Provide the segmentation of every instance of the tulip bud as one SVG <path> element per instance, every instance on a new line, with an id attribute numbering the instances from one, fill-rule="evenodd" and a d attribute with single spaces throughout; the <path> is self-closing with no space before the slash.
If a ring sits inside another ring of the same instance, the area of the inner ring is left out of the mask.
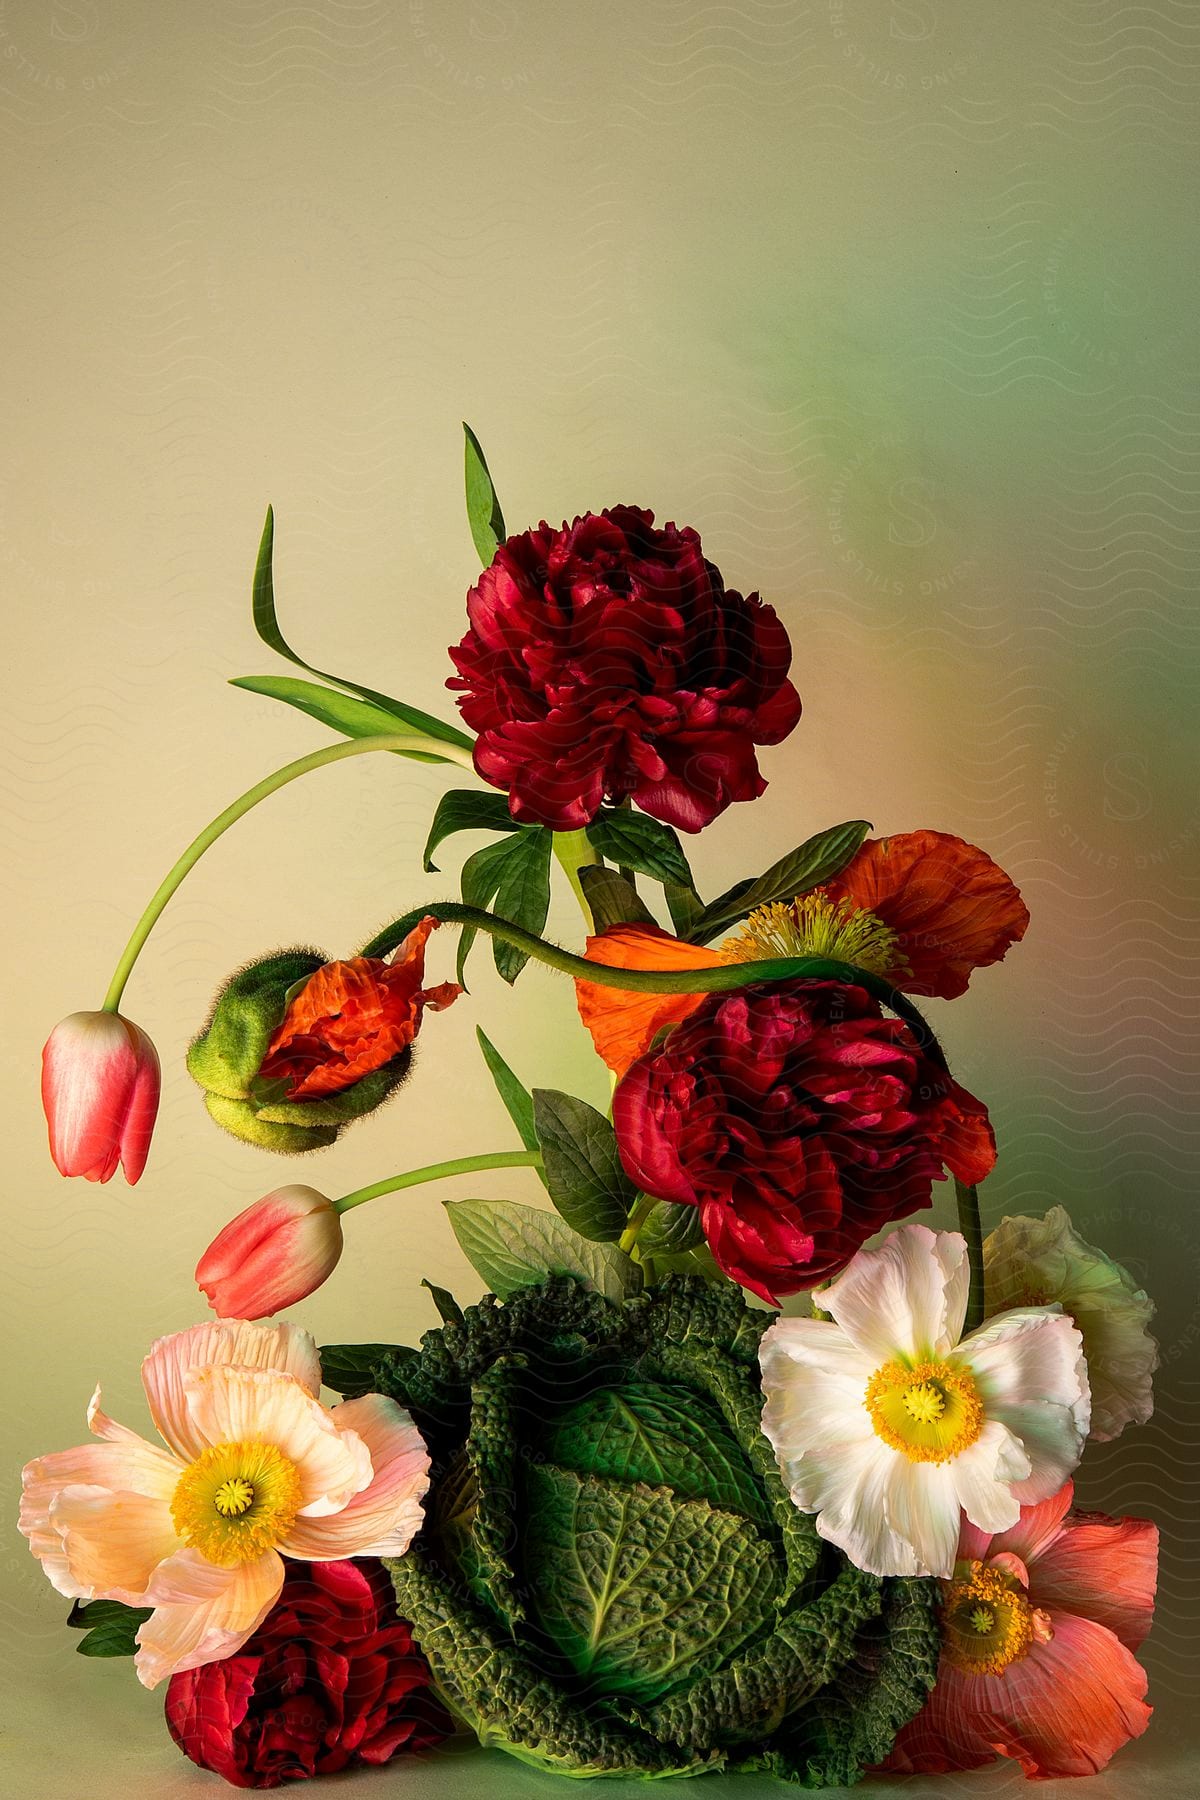
<path id="1" fill-rule="evenodd" d="M 424 1007 L 444 1008 L 461 992 L 453 983 L 424 990 L 424 943 L 438 922 L 430 918 L 418 925 L 388 962 L 374 957 L 326 963 L 316 951 L 292 950 L 263 958 L 234 975 L 219 995 L 210 1020 L 188 1053 L 187 1068 L 205 1091 L 205 1104 L 215 1121 L 240 1139 L 273 1151 L 295 1153 L 332 1144 L 344 1125 L 379 1107 L 406 1075 Z"/>
<path id="2" fill-rule="evenodd" d="M 217 1315 L 226 1318 L 257 1319 L 299 1303 L 321 1285 L 336 1266 L 344 1246 L 340 1218 L 331 1201 L 310 1187 L 295 1185 L 282 1188 L 251 1204 L 219 1233 L 197 1264 L 196 1280 Z"/>
<path id="3" fill-rule="evenodd" d="M 107 1183 L 120 1163 L 130 1185 L 138 1182 L 145 1165 L 159 1103 L 160 1067 L 154 1044 L 140 1028 L 118 1013 L 81 1011 L 68 1016 L 56 1026 L 43 1049 L 42 1100 L 48 1124 L 52 1159 L 61 1174 Z"/>

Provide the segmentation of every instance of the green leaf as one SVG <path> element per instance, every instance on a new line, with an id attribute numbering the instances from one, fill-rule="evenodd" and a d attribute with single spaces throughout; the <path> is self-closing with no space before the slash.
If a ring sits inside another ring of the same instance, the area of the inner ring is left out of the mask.
<path id="1" fill-rule="evenodd" d="M 671 883 L 690 888 L 694 885 L 690 868 L 675 832 L 670 827 L 647 815 L 620 808 L 601 812 L 587 828 L 587 837 L 595 849 L 613 863 L 633 869 L 663 883 Z"/>
<path id="2" fill-rule="evenodd" d="M 87 1635 L 76 1645 L 77 1653 L 91 1657 L 133 1656 L 137 1649 L 136 1634 L 141 1624 L 151 1616 L 152 1608 L 133 1608 L 119 1602 L 108 1600 L 98 1600 L 85 1604 L 75 1601 L 66 1623 L 72 1628 L 85 1631 Z"/>
<path id="3" fill-rule="evenodd" d="M 346 737 L 358 738 L 395 733 L 402 730 L 422 733 L 424 729 L 398 712 L 386 711 L 377 705 L 298 678 L 265 676 L 248 676 L 231 679 L 230 685 L 278 700 L 303 712 Z M 422 762 L 443 763 L 449 759 L 438 754 L 432 737 L 429 752 L 398 751 L 392 752 Z"/>
<path id="4" fill-rule="evenodd" d="M 512 833 L 522 829 L 519 823 L 512 819 L 506 799 L 499 793 L 482 793 L 472 790 L 453 790 L 441 795 L 423 852 L 423 867 L 426 872 L 437 872 L 432 857 L 435 850 L 449 835 L 468 830 L 485 830 Z"/>
<path id="5" fill-rule="evenodd" d="M 414 1358 L 418 1353 L 410 1347 L 377 1343 L 323 1345 L 319 1351 L 323 1384 L 347 1399 L 359 1398 L 368 1393 L 388 1390 L 380 1388 L 380 1371 L 391 1369 Z"/>
<path id="6" fill-rule="evenodd" d="M 525 1148 L 531 1150 L 539 1148 L 535 1125 L 532 1097 L 486 1036 L 481 1027 L 476 1026 L 477 1040 L 500 1097 Z M 546 1179 L 544 1171 L 538 1168 L 537 1173 L 544 1186 Z"/>
<path id="7" fill-rule="evenodd" d="M 555 1090 L 538 1089 L 533 1092 L 534 1119 L 545 1171 L 546 1185 L 557 1211 L 575 1231 L 594 1242 L 615 1242 L 625 1229 L 636 1190 L 622 1168 L 615 1133 L 609 1121 L 584 1101 Z"/>
<path id="8" fill-rule="evenodd" d="M 494 913 L 540 936 L 548 914 L 550 895 L 550 874 L 553 833 L 544 827 L 524 827 L 519 834 L 503 842 L 501 847 L 506 853 L 500 864 L 500 878 L 493 905 Z M 493 952 L 496 970 L 511 986 L 528 960 L 528 953 L 494 939 Z"/>
<path id="9" fill-rule="evenodd" d="M 637 1265 L 614 1245 L 590 1243 L 571 1230 L 556 1213 L 510 1202 L 474 1200 L 444 1202 L 456 1239 L 468 1260 L 502 1301 L 528 1287 L 540 1285 L 550 1273 L 570 1275 L 609 1300 L 619 1301 L 641 1289 L 641 1274 Z"/>
<path id="10" fill-rule="evenodd" d="M 613 870 L 599 865 L 585 863 L 578 871 L 580 883 L 597 931 L 602 931 L 613 925 L 627 923 L 655 925 L 655 920 L 630 883 Z"/>
<path id="11" fill-rule="evenodd" d="M 650 1703 L 672 1688 L 718 1671 L 742 1645 L 759 1637 L 771 1620 L 780 1578 L 775 1547 L 741 1516 L 721 1511 L 704 1501 L 686 1500 L 663 1486 L 627 1485 L 532 1461 L 525 1470 L 528 1501 L 524 1540 L 526 1576 L 540 1624 L 589 1690 Z"/>
<path id="12" fill-rule="evenodd" d="M 736 923 L 758 907 L 778 901 L 788 901 L 831 878 L 847 864 L 862 844 L 871 826 L 867 821 L 850 821 L 813 836 L 770 867 L 761 877 L 739 883 L 704 908 L 688 933 L 689 942 L 705 942 L 719 930 Z"/>
<path id="13" fill-rule="evenodd" d="M 703 904 L 693 887 L 664 882 L 664 895 L 676 934 L 684 938 L 688 937 L 703 908 Z"/>
<path id="14" fill-rule="evenodd" d="M 718 1413 L 685 1385 L 631 1380 L 618 1388 L 602 1388 L 568 1408 L 537 1441 L 545 1460 L 581 1475 L 669 1488 L 682 1498 L 700 1500 L 770 1528 L 772 1514 L 751 1465 Z"/>
<path id="15" fill-rule="evenodd" d="M 257 634 L 267 645 L 293 664 L 372 703 L 394 719 L 398 719 L 408 728 L 466 749 L 473 748 L 473 739 L 456 727 L 371 688 L 344 679 L 307 663 L 284 638 L 277 619 L 273 586 L 273 508 L 268 508 L 254 575 L 252 595 L 252 617 Z M 233 685 L 248 685 L 244 680 Z"/>
<path id="16" fill-rule="evenodd" d="M 420 1284 L 430 1293 L 443 1324 L 460 1324 L 464 1321 L 462 1309 L 449 1291 L 423 1278 Z"/>
<path id="17" fill-rule="evenodd" d="M 650 1211 L 638 1234 L 638 1247 L 640 1252 L 653 1255 L 677 1255 L 691 1250 L 704 1241 L 704 1237 L 699 1208 L 691 1205 L 660 1201 Z"/>
<path id="18" fill-rule="evenodd" d="M 483 451 L 472 429 L 464 422 L 465 487 L 468 522 L 475 547 L 485 568 L 491 563 L 499 544 L 507 536 L 503 516 Z"/>
<path id="19" fill-rule="evenodd" d="M 520 827 L 508 837 L 473 854 L 463 864 L 460 877 L 463 904 L 494 911 L 498 915 L 540 935 L 548 914 L 550 891 L 550 859 L 554 835 L 544 827 Z M 496 967 L 503 979 L 512 984 L 529 958 L 527 954 L 494 938 L 493 954 Z M 477 932 L 474 927 L 464 926 L 460 932 L 458 952 L 458 980 L 462 983 L 466 960 Z"/>

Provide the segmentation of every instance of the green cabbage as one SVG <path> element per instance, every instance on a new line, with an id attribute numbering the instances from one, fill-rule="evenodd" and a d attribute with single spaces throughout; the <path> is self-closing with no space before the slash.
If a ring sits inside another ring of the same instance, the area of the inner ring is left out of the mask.
<path id="1" fill-rule="evenodd" d="M 499 1304 L 491 1297 L 424 1338 L 421 1350 L 326 1351 L 326 1379 L 346 1392 L 385 1391 L 411 1409 L 433 1452 L 435 1479 L 423 1532 L 408 1556 L 389 1562 L 400 1614 L 409 1620 L 447 1703 L 483 1742 L 540 1766 L 576 1775 L 666 1775 L 755 1768 L 810 1786 L 845 1786 L 886 1755 L 897 1729 L 919 1710 L 935 1677 L 938 1642 L 932 1582 L 878 1579 L 853 1568 L 790 1503 L 761 1432 L 757 1345 L 768 1315 L 749 1308 L 735 1288 L 679 1275 L 619 1306 L 560 1277 Z"/>

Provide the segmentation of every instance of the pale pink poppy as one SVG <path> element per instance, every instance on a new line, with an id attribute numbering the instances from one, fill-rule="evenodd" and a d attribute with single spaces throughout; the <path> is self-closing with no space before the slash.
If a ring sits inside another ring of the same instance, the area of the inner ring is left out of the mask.
<path id="1" fill-rule="evenodd" d="M 328 1410 L 317 1400 L 322 1374 L 314 1340 L 295 1325 L 217 1320 L 155 1342 L 141 1369 L 150 1413 L 167 1448 L 155 1446 L 102 1413 L 98 1388 L 88 1409 L 88 1424 L 100 1442 L 37 1458 L 24 1471 L 20 1527 L 57 1591 L 78 1600 L 109 1599 L 154 1611 L 138 1630 L 137 1673 L 145 1686 L 233 1654 L 262 1622 L 281 1592 L 285 1557 L 309 1561 L 404 1554 L 420 1526 L 430 1460 L 417 1426 L 399 1404 L 373 1393 Z"/>

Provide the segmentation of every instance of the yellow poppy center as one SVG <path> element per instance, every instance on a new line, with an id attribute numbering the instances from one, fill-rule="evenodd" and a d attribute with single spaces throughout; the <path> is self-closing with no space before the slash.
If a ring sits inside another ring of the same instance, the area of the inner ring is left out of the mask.
<path id="1" fill-rule="evenodd" d="M 957 1565 L 955 1579 L 942 1583 L 943 1650 L 954 1668 L 969 1675 L 999 1675 L 1027 1654 L 1035 1638 L 1044 1639 L 1050 1635 L 1048 1619 L 1030 1605 L 1016 1578 L 999 1569 L 974 1561 Z"/>
<path id="2" fill-rule="evenodd" d="M 171 1513 L 179 1535 L 209 1561 L 227 1568 L 254 1560 L 279 1543 L 293 1524 L 303 1500 L 299 1472 L 275 1446 L 246 1441 L 216 1445 L 206 1450 L 182 1473 L 171 1502 Z"/>
<path id="3" fill-rule="evenodd" d="M 892 1361 L 878 1369 L 870 1378 L 864 1398 L 876 1434 L 888 1444 L 914 1462 L 947 1462 L 978 1440 L 984 1424 L 983 1409 L 973 1377 L 967 1369 L 944 1361 L 909 1364 Z"/>
<path id="4" fill-rule="evenodd" d="M 821 887 L 785 903 L 775 902 L 752 911 L 739 932 L 722 944 L 720 954 L 726 961 L 748 961 L 779 957 L 819 956 L 844 961 L 879 975 L 895 975 L 907 968 L 907 960 L 898 949 L 897 934 L 873 913 L 846 899 L 834 902 Z"/>

